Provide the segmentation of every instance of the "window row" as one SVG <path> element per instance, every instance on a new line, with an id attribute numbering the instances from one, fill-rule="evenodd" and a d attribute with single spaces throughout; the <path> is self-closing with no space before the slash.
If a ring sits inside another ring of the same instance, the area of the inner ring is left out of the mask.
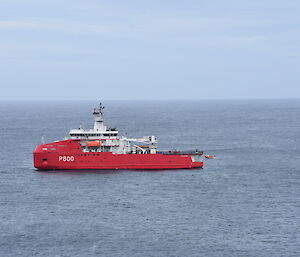
<path id="1" fill-rule="evenodd" d="M 111 134 L 112 133 L 108 134 L 70 134 L 70 136 L 75 137 L 86 136 L 90 137 L 91 136 L 115 136 L 119 135 L 115 133 Z"/>

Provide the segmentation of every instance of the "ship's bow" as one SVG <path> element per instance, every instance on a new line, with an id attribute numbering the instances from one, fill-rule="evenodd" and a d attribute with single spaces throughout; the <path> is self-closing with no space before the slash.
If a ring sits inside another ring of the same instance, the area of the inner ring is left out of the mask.
<path id="1" fill-rule="evenodd" d="M 47 153 L 44 151 L 42 151 L 43 145 L 40 145 L 36 147 L 33 153 L 33 157 L 34 167 L 40 170 L 47 169 L 48 167 L 48 162 Z"/>

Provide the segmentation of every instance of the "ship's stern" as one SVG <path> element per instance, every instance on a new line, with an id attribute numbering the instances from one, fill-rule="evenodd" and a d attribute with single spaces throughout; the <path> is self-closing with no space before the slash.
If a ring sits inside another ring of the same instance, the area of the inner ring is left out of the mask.
<path id="1" fill-rule="evenodd" d="M 191 159 L 192 163 L 190 164 L 192 164 L 192 168 L 203 168 L 204 164 L 203 160 L 202 155 L 191 155 Z"/>

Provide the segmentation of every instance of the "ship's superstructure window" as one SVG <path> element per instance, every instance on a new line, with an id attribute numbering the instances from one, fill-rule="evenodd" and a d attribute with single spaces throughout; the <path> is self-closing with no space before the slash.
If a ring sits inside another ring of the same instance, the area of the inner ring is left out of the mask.
<path id="1" fill-rule="evenodd" d="M 109 133 L 103 132 L 103 134 L 101 133 L 80 133 L 82 134 L 72 133 L 69 135 L 72 137 L 99 137 L 103 136 L 106 137 L 116 137 L 119 135 L 116 133 Z"/>
<path id="2" fill-rule="evenodd" d="M 113 136 L 117 136 L 119 134 L 105 134 L 102 136 L 108 136 L 106 137 Z"/>

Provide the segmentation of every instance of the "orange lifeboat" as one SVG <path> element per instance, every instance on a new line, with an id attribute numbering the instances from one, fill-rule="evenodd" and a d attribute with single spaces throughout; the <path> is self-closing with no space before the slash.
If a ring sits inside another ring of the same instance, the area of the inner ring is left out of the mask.
<path id="1" fill-rule="evenodd" d="M 217 158 L 213 155 L 205 155 L 205 158 L 210 159 L 214 159 Z"/>
<path id="2" fill-rule="evenodd" d="M 87 141 L 86 146 L 89 147 L 99 147 L 100 145 L 100 140 L 95 140 L 93 141 Z"/>

